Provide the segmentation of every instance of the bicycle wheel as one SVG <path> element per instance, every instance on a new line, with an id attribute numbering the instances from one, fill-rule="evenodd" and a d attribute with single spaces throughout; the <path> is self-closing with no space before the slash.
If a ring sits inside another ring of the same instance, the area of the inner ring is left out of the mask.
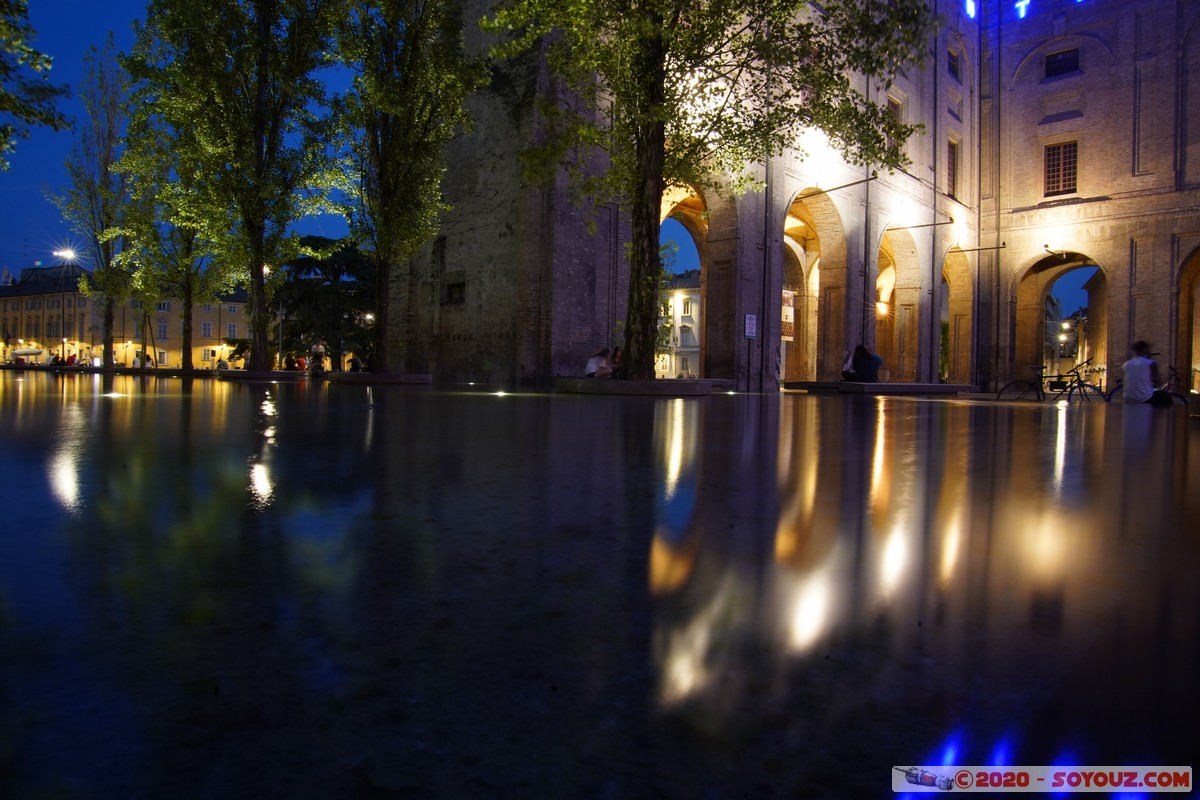
<path id="1" fill-rule="evenodd" d="M 1119 383 L 1108 393 L 1107 398 L 1108 402 L 1113 403 L 1124 403 L 1123 384 Z"/>
<path id="2" fill-rule="evenodd" d="M 1188 407 L 1188 400 L 1186 396 L 1177 392 L 1171 392 L 1172 401 L 1174 405 Z"/>
<path id="3" fill-rule="evenodd" d="M 1082 383 L 1071 386 L 1068 394 L 1068 400 L 1082 402 L 1106 402 L 1109 400 L 1100 389 L 1092 384 Z"/>
<path id="4" fill-rule="evenodd" d="M 998 392 L 996 396 L 996 400 L 1013 401 L 1027 399 L 1036 399 L 1036 392 L 1032 383 L 1024 380 L 1014 380 L 1003 386 Z"/>

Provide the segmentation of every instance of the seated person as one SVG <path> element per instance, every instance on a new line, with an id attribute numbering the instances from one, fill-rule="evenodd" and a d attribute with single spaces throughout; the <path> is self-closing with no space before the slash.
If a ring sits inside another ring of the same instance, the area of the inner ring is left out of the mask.
<path id="1" fill-rule="evenodd" d="M 1141 339 L 1132 345 L 1134 356 L 1122 364 L 1124 403 L 1144 403 L 1156 406 L 1170 406 L 1173 401 L 1167 392 L 1155 388 L 1159 383 L 1158 364 L 1151 356 L 1149 343 Z"/>
<path id="2" fill-rule="evenodd" d="M 863 344 L 856 346 L 851 359 L 851 370 L 849 374 L 844 373 L 844 377 L 848 380 L 859 382 L 879 382 L 879 371 L 883 364 L 882 358 L 870 352 Z"/>
<path id="3" fill-rule="evenodd" d="M 609 359 L 610 352 L 609 348 L 603 348 L 592 355 L 589 359 L 585 367 L 585 377 L 607 378 L 612 376 L 612 369 Z"/>

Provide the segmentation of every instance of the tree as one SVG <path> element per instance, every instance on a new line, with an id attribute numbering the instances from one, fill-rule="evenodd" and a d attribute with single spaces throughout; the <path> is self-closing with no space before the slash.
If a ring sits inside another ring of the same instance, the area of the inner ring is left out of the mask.
<path id="1" fill-rule="evenodd" d="M 117 259 L 131 272 L 134 290 L 152 298 L 174 297 L 182 304 L 182 368 L 194 369 L 192 348 L 194 303 L 212 301 L 236 286 L 239 272 L 229 258 L 212 258 L 233 222 L 230 215 L 218 220 L 215 230 L 212 213 L 204 213 L 215 204 L 208 194 L 201 163 L 195 158 L 201 147 L 190 127 L 179 128 L 155 112 L 154 86 L 142 82 L 129 100 L 129 129 L 125 151 L 116 167 L 129 175 L 132 199 L 122 227 L 111 232 L 125 237 L 126 246 Z"/>
<path id="2" fill-rule="evenodd" d="M 484 23 L 510 37 L 493 51 L 501 59 L 542 47 L 552 70 L 572 92 L 573 100 L 544 106 L 550 136 L 530 159 L 536 175 L 567 163 L 577 194 L 596 203 L 616 199 L 631 217 L 630 282 L 624 358 L 633 379 L 653 379 L 660 263 L 658 236 L 663 191 L 667 185 L 710 185 L 724 176 L 738 189 L 754 184 L 746 168 L 783 151 L 806 128 L 820 129 L 854 163 L 905 164 L 902 143 L 913 131 L 855 87 L 853 74 L 887 85 L 901 65 L 920 62 L 934 22 L 923 0 L 828 0 L 819 6 L 803 0 L 640 0 L 630 3 L 601 0 L 515 0 Z M 597 165 L 597 154 L 605 156 L 608 165 Z"/>
<path id="3" fill-rule="evenodd" d="M 360 356 L 369 356 L 373 346 L 374 328 L 369 322 L 376 314 L 375 258 L 369 258 L 347 240 L 340 243 L 306 236 L 301 242 L 309 252 L 322 253 L 322 257 L 302 256 L 290 262 L 279 295 L 281 313 L 288 328 L 282 335 L 281 351 L 285 354 L 291 351 L 308 352 L 314 338 L 326 342 L 336 370 L 344 353 L 351 349 Z"/>
<path id="4" fill-rule="evenodd" d="M 373 257 L 376 269 L 375 334 L 372 370 L 389 372 L 393 358 L 389 348 L 391 275 L 437 233 L 440 213 L 445 209 L 440 187 L 446 167 L 445 142 L 470 121 L 462 104 L 483 78 L 482 64 L 464 57 L 461 12 L 454 0 L 351 0 L 349 15 L 338 31 L 340 57 L 355 71 L 352 92 L 344 99 L 341 116 L 358 182 L 350 188 L 349 216 L 353 232 Z"/>
<path id="5" fill-rule="evenodd" d="M 223 0 L 201 3 L 190 0 L 151 0 L 145 22 L 135 27 L 136 47 L 125 62 L 150 113 L 161 118 L 166 130 L 189 131 L 189 135 L 171 142 L 198 178 L 191 211 L 215 237 L 215 257 L 235 264 L 248 284 L 250 299 L 251 369 L 268 369 L 272 357 L 268 342 L 272 311 L 268 303 L 266 280 L 267 265 L 284 263 L 301 249 L 289 227 L 309 210 L 326 165 L 328 132 L 325 119 L 316 114 L 326 92 L 314 72 L 327 61 L 326 49 L 339 3 L 335 0 Z"/>
<path id="6" fill-rule="evenodd" d="M 31 126 L 40 125 L 57 131 L 67 126 L 67 118 L 55 107 L 55 101 L 69 95 L 69 88 L 46 83 L 46 79 L 52 65 L 52 59 L 30 46 L 35 33 L 28 21 L 28 5 L 26 0 L 0 0 L 0 171 L 7 170 L 10 164 L 6 157 L 14 151 L 18 139 L 28 138 Z"/>
<path id="7" fill-rule="evenodd" d="M 70 226 L 85 239 L 94 270 L 90 281 L 81 284 L 81 292 L 103 300 L 103 365 L 106 369 L 114 366 L 113 327 L 116 304 L 130 296 L 129 272 L 117 261 L 124 244 L 122 237 L 111 235 L 111 230 L 119 227 L 128 205 L 127 175 L 113 168 L 119 158 L 125 128 L 123 76 L 115 59 L 111 33 L 103 50 L 92 47 L 84 57 L 84 76 L 80 91 L 85 117 L 66 164 L 70 184 L 64 194 L 48 194 Z"/>

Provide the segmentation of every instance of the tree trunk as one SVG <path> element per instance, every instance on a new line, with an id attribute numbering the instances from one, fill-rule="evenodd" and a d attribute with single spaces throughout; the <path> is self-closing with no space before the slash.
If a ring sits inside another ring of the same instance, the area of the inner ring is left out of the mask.
<path id="1" fill-rule="evenodd" d="M 103 369 L 113 369 L 115 365 L 114 344 L 114 334 L 113 330 L 115 314 L 115 303 L 112 297 L 106 294 L 104 300 L 102 329 L 103 363 Z"/>
<path id="2" fill-rule="evenodd" d="M 375 373 L 386 373 L 390 371 L 388 339 L 389 331 L 389 279 L 390 271 L 386 263 L 387 259 L 379 257 L 376 263 L 376 301 L 373 343 L 373 351 L 371 361 L 371 371 Z"/>
<path id="3" fill-rule="evenodd" d="M 658 296 L 661 273 L 659 234 L 665 152 L 665 124 L 661 119 L 665 80 L 665 50 L 661 36 L 651 36 L 639 48 L 640 58 L 635 59 L 635 74 L 641 75 L 641 100 L 652 113 L 640 117 L 651 120 L 637 123 L 635 131 L 635 159 L 639 178 L 631 209 L 632 241 L 624 358 L 631 380 L 649 380 L 655 377 L 654 365 L 658 323 Z M 661 30 L 661 19 L 652 15 L 648 30 Z"/>
<path id="4" fill-rule="evenodd" d="M 194 363 L 192 353 L 193 323 L 193 304 L 195 276 L 189 273 L 184 279 L 182 296 L 179 300 L 182 304 L 181 369 L 190 370 L 194 369 Z"/>

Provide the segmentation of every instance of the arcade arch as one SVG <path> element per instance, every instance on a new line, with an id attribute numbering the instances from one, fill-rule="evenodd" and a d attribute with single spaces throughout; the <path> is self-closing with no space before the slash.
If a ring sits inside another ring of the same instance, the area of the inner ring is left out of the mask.
<path id="1" fill-rule="evenodd" d="M 915 242 L 907 230 L 892 228 L 885 231 L 879 247 L 876 281 L 876 322 L 875 351 L 882 359 L 892 381 L 913 382 L 918 380 L 919 352 L 919 324 L 921 293 L 921 274 Z"/>
<path id="2" fill-rule="evenodd" d="M 1108 291 L 1106 275 L 1102 267 L 1085 254 L 1068 251 L 1061 253 L 1050 253 L 1036 260 L 1020 277 L 1015 293 L 1016 307 L 1012 322 L 1013 360 L 1011 377 L 1025 377 L 1029 365 L 1040 364 L 1046 367 L 1048 373 L 1057 373 L 1090 359 L 1092 371 L 1105 368 L 1108 358 Z M 1051 294 L 1055 282 L 1068 273 L 1083 268 L 1096 268 L 1096 274 L 1083 286 L 1087 293 L 1086 314 L 1079 320 L 1065 319 L 1071 311 L 1058 308 Z M 1110 377 L 1100 372 L 1092 372 L 1089 381 L 1104 386 Z"/>
<path id="3" fill-rule="evenodd" d="M 1200 248 L 1192 252 L 1185 261 L 1181 270 L 1178 313 L 1177 340 L 1174 352 L 1178 354 L 1175 365 L 1180 372 L 1184 386 L 1195 391 L 1200 391 Z"/>
<path id="4" fill-rule="evenodd" d="M 814 187 L 798 191 L 789 205 L 784 220 L 782 301 L 783 315 L 780 350 L 780 381 L 812 381 L 836 376 L 841 366 L 842 333 L 845 310 L 843 306 L 846 283 L 846 236 L 840 214 L 831 199 L 821 190 Z"/>

